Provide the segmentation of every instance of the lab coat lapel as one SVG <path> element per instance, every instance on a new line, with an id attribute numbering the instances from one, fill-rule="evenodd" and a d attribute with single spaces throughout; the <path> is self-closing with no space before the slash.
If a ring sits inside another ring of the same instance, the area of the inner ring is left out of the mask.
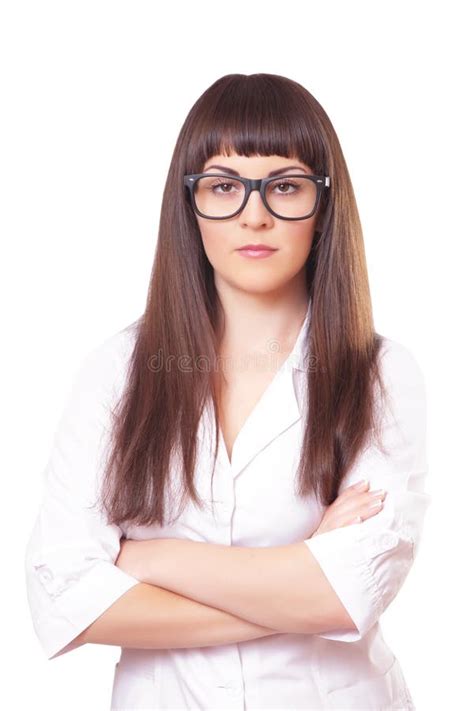
<path id="1" fill-rule="evenodd" d="M 232 457 L 230 464 L 232 475 L 235 478 L 248 466 L 255 457 L 277 437 L 299 420 L 301 416 L 293 381 L 293 367 L 285 362 L 282 367 L 276 374 L 251 412 L 237 436 L 233 446 Z M 221 440 L 224 456 L 228 459 L 223 440 Z"/>
<path id="2" fill-rule="evenodd" d="M 243 425 L 234 442 L 231 461 L 229 460 L 221 429 L 219 426 L 219 448 L 218 457 L 223 465 L 230 469 L 232 475 L 235 479 L 266 446 L 301 418 L 304 406 L 306 374 L 307 334 L 310 320 L 311 300 L 304 321 L 292 351 L 270 382 Z M 213 451 L 215 442 L 212 406 L 209 399 L 204 409 L 199 425 L 197 435 L 208 451 Z"/>

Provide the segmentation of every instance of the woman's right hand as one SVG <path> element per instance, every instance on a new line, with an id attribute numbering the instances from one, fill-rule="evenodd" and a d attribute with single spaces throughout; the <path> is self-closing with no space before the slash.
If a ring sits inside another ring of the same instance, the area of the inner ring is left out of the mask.
<path id="1" fill-rule="evenodd" d="M 386 491 L 382 489 L 372 491 L 368 491 L 369 483 L 365 482 L 362 486 L 359 481 L 358 483 L 346 488 L 342 492 L 326 510 L 317 529 L 311 537 L 334 529 L 361 522 L 377 514 L 383 507 L 383 501 L 386 495 Z"/>

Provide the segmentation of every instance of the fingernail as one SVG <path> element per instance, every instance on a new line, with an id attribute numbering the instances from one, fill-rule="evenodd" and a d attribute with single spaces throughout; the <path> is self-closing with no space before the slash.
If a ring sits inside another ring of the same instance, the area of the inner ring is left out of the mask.
<path id="1" fill-rule="evenodd" d="M 357 489 L 363 489 L 366 485 L 367 487 L 368 481 L 364 479 L 357 483 L 355 487 Z"/>

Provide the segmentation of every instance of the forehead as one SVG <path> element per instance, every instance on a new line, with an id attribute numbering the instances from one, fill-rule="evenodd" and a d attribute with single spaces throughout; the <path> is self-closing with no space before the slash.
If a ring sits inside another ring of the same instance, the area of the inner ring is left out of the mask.
<path id="1" fill-rule="evenodd" d="M 310 170 L 310 168 L 296 157 L 291 158 L 274 154 L 268 156 L 258 155 L 246 156 L 233 153 L 231 154 L 214 154 L 205 161 L 204 170 L 206 170 L 213 165 L 218 165 L 224 167 L 231 167 L 239 172 L 251 169 L 257 171 L 269 171 L 273 169 L 288 167 L 300 167 L 306 170 Z"/>

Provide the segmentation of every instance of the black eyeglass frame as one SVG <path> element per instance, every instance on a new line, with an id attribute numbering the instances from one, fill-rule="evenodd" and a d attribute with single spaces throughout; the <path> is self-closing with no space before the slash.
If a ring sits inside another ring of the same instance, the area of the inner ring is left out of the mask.
<path id="1" fill-rule="evenodd" d="M 241 212 L 245 207 L 248 201 L 250 194 L 253 190 L 258 190 L 266 209 L 274 216 L 280 219 L 293 221 L 307 219 L 314 215 L 319 205 L 322 194 L 324 189 L 330 187 L 330 177 L 322 175 L 294 174 L 287 174 L 259 179 L 252 179 L 230 175 L 223 173 L 200 173 L 184 175 L 184 184 L 189 192 L 193 209 L 198 215 L 206 219 L 218 220 L 227 219 L 235 216 Z M 310 213 L 302 217 L 285 217 L 278 214 L 268 205 L 265 194 L 267 184 L 273 181 L 283 180 L 287 178 L 302 178 L 309 179 L 314 182 L 319 186 L 322 183 L 323 190 L 318 190 L 314 207 Z M 233 213 L 225 216 L 219 217 L 209 216 L 201 212 L 198 208 L 195 199 L 194 189 L 197 179 L 203 177 L 217 177 L 226 178 L 239 181 L 244 184 L 245 192 L 244 198 L 241 207 Z"/>

